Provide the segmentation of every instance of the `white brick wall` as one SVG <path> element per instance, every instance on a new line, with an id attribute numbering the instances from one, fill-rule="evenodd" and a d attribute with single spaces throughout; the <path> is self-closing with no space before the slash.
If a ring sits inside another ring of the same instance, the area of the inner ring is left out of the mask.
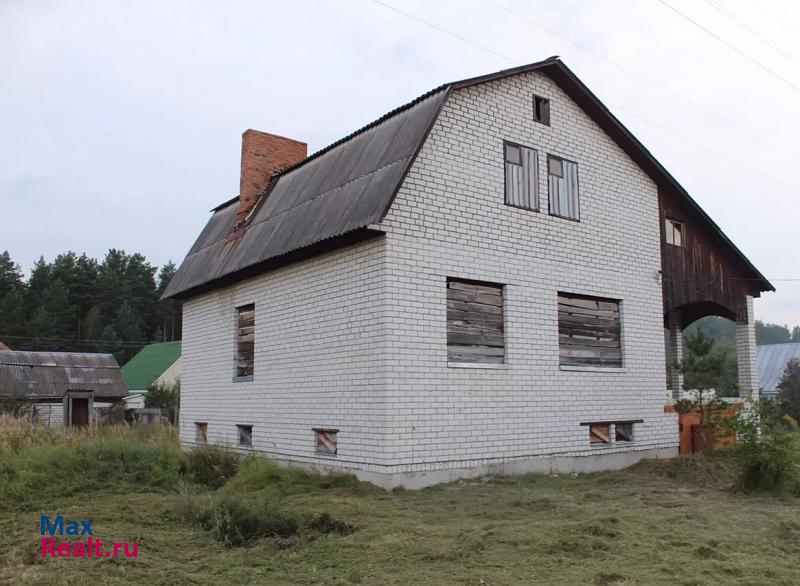
<path id="1" fill-rule="evenodd" d="M 396 438 L 390 458 L 400 471 L 426 470 L 550 454 L 584 455 L 596 452 L 676 447 L 678 439 L 676 417 L 662 412 L 667 401 L 661 289 L 658 278 L 660 259 L 657 191 L 653 182 L 548 77 L 532 73 L 457 91 L 450 98 L 382 226 L 387 232 L 389 311 L 387 404 L 388 432 Z M 445 278 L 468 278 L 506 284 L 506 370 L 447 368 Z M 621 298 L 624 363 L 622 370 L 561 370 L 558 361 L 557 291 Z M 504 206 L 503 139 L 538 149 L 540 176 L 540 213 Z M 546 154 L 555 154 L 579 163 L 580 223 L 548 215 Z M 636 428 L 633 447 L 590 448 L 584 421 L 644 419 Z M 532 121 L 532 93 L 551 98 L 551 127 Z"/>
<path id="2" fill-rule="evenodd" d="M 311 462 L 329 462 L 332 458 L 315 455 L 315 438 L 311 427 L 340 428 L 337 465 L 365 467 L 382 460 L 385 397 L 380 374 L 385 312 L 383 305 L 384 242 L 382 238 L 325 254 L 194 298 L 185 303 L 180 424 L 182 443 L 192 445 L 195 439 L 194 421 L 208 422 L 208 442 L 236 447 L 238 440 L 236 424 L 253 425 L 253 449 L 279 458 Z M 236 307 L 255 302 L 256 320 L 255 373 L 252 381 L 234 382 Z"/>
<path id="3" fill-rule="evenodd" d="M 383 472 L 410 472 L 449 469 L 547 455 L 582 455 L 677 447 L 676 417 L 662 412 L 667 401 L 661 292 L 657 191 L 653 182 L 548 78 L 533 73 L 457 91 L 448 101 L 381 228 L 387 238 L 354 245 L 194 298 L 184 305 L 184 341 L 181 437 L 185 445 L 194 442 L 194 421 L 208 421 L 209 442 L 236 445 L 236 423 L 254 425 L 254 449 L 285 459 Z M 506 284 L 506 364 L 496 369 L 449 368 L 446 361 L 446 277 L 476 279 Z M 621 298 L 624 367 L 616 370 L 563 370 L 558 366 L 557 291 Z M 540 213 L 504 206 L 503 139 L 538 149 L 540 176 Z M 579 162 L 580 223 L 547 215 L 547 153 Z M 253 382 L 233 382 L 235 306 L 256 302 L 256 373 Z M 640 419 L 632 446 L 590 448 L 584 421 Z M 316 456 L 312 426 L 339 427 L 337 458 Z M 532 122 L 531 93 L 551 98 L 551 127 Z"/>

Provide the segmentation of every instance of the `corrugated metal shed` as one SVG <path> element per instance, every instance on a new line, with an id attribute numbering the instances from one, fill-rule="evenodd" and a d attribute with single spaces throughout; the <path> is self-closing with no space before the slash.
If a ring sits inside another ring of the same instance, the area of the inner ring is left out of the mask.
<path id="1" fill-rule="evenodd" d="M 784 343 L 758 346 L 757 358 L 758 362 L 759 386 L 763 393 L 764 397 L 769 397 L 777 395 L 778 391 L 778 385 L 782 377 L 785 368 L 788 362 L 793 359 L 800 359 L 800 343 Z"/>
<path id="2" fill-rule="evenodd" d="M 0 394 L 20 393 L 32 399 L 61 399 L 67 391 L 93 391 L 95 398 L 122 398 L 128 394 L 119 365 L 113 355 L 109 354 L 16 351 L 0 351 Z"/>
<path id="3" fill-rule="evenodd" d="M 321 243 L 347 242 L 343 236 L 367 231 L 383 219 L 446 100 L 452 91 L 533 71 L 540 71 L 552 79 L 662 188 L 672 189 L 742 263 L 747 272 L 759 281 L 760 290 L 775 290 L 772 286 L 669 173 L 557 56 L 546 60 L 440 86 L 275 175 L 240 236 L 230 237 L 235 224 L 238 197 L 213 209 L 214 213 L 164 293 L 163 298 L 188 296 L 267 269 L 281 257 L 287 262 L 322 249 Z"/>

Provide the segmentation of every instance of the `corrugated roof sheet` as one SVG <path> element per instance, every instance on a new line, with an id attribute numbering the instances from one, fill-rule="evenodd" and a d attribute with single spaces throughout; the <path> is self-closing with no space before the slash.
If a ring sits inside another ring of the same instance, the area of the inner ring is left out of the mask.
<path id="1" fill-rule="evenodd" d="M 382 220 L 451 91 L 538 70 L 552 78 L 658 185 L 675 191 L 760 282 L 761 290 L 775 290 L 771 285 L 672 176 L 557 56 L 546 60 L 440 86 L 275 175 L 240 238 L 228 239 L 236 220 L 238 197 L 215 208 L 214 213 L 164 293 L 164 298 L 190 295 L 228 279 L 245 277 L 277 257 L 366 228 Z"/>
<path id="2" fill-rule="evenodd" d="M 61 399 L 68 390 L 94 391 L 96 397 L 126 397 L 127 391 L 119 366 L 112 354 L 12 351 L 0 350 L 0 394 L 21 393 L 29 397 L 39 399 Z"/>
<path id="3" fill-rule="evenodd" d="M 296 250 L 364 228 L 381 220 L 435 119 L 446 95 L 443 89 L 425 95 L 275 176 L 266 196 L 261 199 L 241 236 L 234 239 L 228 238 L 235 224 L 238 199 L 216 210 L 166 290 L 164 297 L 180 295 L 206 283 Z"/>
<path id="4" fill-rule="evenodd" d="M 800 360 L 800 343 L 784 343 L 782 344 L 775 344 L 758 346 L 757 358 L 758 362 L 759 387 L 763 392 L 764 396 L 773 396 L 778 393 L 778 384 L 779 384 L 786 366 L 789 361 L 796 358 Z"/>
<path id="5" fill-rule="evenodd" d="M 181 357 L 181 341 L 170 342 L 151 344 L 144 347 L 122 367 L 123 377 L 129 391 L 137 391 L 146 390 L 148 386 L 159 377 Z"/>

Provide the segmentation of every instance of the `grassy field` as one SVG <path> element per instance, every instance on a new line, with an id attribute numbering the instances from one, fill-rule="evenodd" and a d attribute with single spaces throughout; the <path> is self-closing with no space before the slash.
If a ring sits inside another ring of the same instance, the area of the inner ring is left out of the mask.
<path id="1" fill-rule="evenodd" d="M 795 495 L 748 495 L 730 491 L 731 477 L 723 464 L 690 458 L 644 463 L 625 471 L 582 476 L 534 476 L 483 479 L 440 486 L 416 492 L 385 492 L 347 477 L 327 478 L 278 469 L 264 462 L 246 463 L 238 474 L 217 490 L 196 484 L 170 434 L 152 438 L 120 431 L 120 437 L 87 437 L 44 441 L 40 444 L 0 448 L 0 583 L 19 584 L 517 584 L 800 584 L 800 498 Z M 212 530 L 191 521 L 191 507 L 221 496 L 273 503 L 283 514 L 300 520 L 300 528 L 292 536 L 259 538 L 232 548 L 216 539 Z M 138 541 L 140 550 L 138 559 L 40 559 L 39 517 L 61 513 L 68 518 L 93 518 L 95 534 L 105 541 Z M 320 513 L 342 523 L 348 530 L 328 532 L 313 529 Z M 132 448 L 138 463 L 120 463 Z M 53 466 L 51 482 L 45 476 Z"/>

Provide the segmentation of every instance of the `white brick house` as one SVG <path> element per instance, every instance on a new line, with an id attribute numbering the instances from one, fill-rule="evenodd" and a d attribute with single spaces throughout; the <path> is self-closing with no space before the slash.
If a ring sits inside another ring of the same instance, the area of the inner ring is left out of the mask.
<path id="1" fill-rule="evenodd" d="M 665 410 L 681 381 L 665 367 L 667 350 L 680 351 L 680 329 L 706 314 L 737 318 L 743 390 L 753 393 L 754 352 L 752 297 L 772 288 L 676 182 L 558 58 L 440 87 L 306 159 L 304 144 L 249 130 L 244 137 L 240 197 L 218 207 L 165 294 L 184 298 L 181 440 L 187 448 L 206 441 L 254 451 L 290 463 L 347 470 L 384 486 L 417 487 L 454 478 L 492 472 L 596 470 L 627 465 L 643 457 L 670 457 L 678 451 L 677 416 Z M 710 277 L 706 272 L 707 254 L 717 260 Z M 685 287 L 695 277 L 708 286 Z M 747 275 L 731 286 L 730 275 Z"/>

